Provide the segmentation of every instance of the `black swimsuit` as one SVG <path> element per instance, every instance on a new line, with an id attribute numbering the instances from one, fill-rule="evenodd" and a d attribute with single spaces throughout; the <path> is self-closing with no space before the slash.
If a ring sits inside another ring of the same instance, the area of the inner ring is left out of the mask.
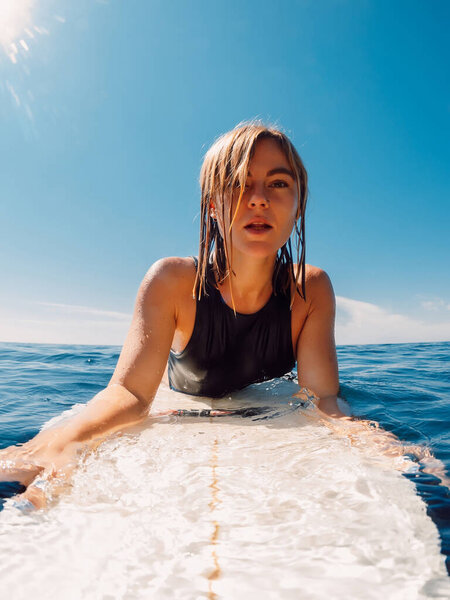
<path id="1" fill-rule="evenodd" d="M 193 395 L 213 397 L 220 397 L 254 383 L 279 377 L 292 370 L 295 365 L 295 359 L 292 347 L 290 297 L 282 292 L 273 293 L 265 306 L 255 313 L 247 314 L 235 313 L 224 301 L 215 284 L 211 267 L 207 275 L 206 292 L 196 303 L 196 313 L 193 333 L 185 349 L 181 353 L 170 352 L 168 363 L 168 374 L 170 387 L 177 391 Z"/>

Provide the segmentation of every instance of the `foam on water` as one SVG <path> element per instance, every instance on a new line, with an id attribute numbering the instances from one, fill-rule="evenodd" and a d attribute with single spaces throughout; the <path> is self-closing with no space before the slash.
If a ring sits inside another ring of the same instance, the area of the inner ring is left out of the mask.
<path id="1" fill-rule="evenodd" d="M 10 599 L 60 597 L 66 600 L 131 599 L 188 599 L 211 598 L 248 599 L 381 599 L 449 598 L 450 591 L 437 531 L 413 485 L 402 473 L 417 468 L 410 459 L 377 454 L 371 446 L 360 445 L 326 427 L 311 408 L 282 403 L 298 388 L 290 381 L 279 381 L 275 384 L 255 386 L 226 400 L 205 402 L 161 389 L 152 407 L 152 415 L 145 425 L 109 440 L 85 460 L 74 476 L 72 489 L 49 510 L 25 514 L 13 508 L 11 499 L 0 516 L 2 543 L 0 549 L 0 580 Z M 157 416 L 168 409 L 266 406 L 270 401 L 274 406 L 274 418 Z"/>

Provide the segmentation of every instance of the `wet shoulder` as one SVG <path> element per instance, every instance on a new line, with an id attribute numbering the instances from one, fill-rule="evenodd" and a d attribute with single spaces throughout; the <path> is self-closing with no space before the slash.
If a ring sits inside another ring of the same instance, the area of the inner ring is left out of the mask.
<path id="1" fill-rule="evenodd" d="M 320 306 L 323 309 L 330 309 L 334 310 L 335 302 L 334 292 L 330 278 L 325 270 L 313 265 L 305 264 L 305 282 L 306 302 L 297 294 L 294 302 L 297 306 L 302 305 L 303 309 L 309 312 L 313 309 Z M 301 283 L 299 281 L 298 286 L 299 291 L 302 292 Z M 297 265 L 295 265 L 295 272 L 296 274 Z"/>
<path id="2" fill-rule="evenodd" d="M 140 287 L 141 294 L 146 297 L 165 296 L 167 301 L 179 299 L 188 295 L 192 298 L 192 291 L 195 279 L 196 271 L 194 261 L 191 257 L 166 257 L 158 260 L 150 267 L 144 277 Z"/>
<path id="3" fill-rule="evenodd" d="M 175 284 L 181 280 L 181 281 L 194 279 L 196 270 L 194 261 L 192 257 L 165 257 L 158 260 L 151 266 L 147 272 L 146 277 L 151 278 L 158 278 Z"/>

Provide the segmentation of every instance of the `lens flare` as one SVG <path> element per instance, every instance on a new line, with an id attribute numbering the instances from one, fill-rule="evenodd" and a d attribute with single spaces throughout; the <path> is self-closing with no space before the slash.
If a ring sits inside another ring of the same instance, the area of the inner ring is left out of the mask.
<path id="1" fill-rule="evenodd" d="M 36 0 L 2 0 L 0 3 L 0 45 L 2 45 L 6 53 L 12 62 L 16 64 L 19 50 L 28 51 L 28 45 L 25 38 L 34 38 L 32 20 L 32 10 Z"/>

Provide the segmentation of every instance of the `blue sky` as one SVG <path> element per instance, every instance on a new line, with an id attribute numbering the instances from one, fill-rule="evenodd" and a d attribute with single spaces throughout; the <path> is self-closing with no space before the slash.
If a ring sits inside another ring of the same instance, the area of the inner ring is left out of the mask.
<path id="1" fill-rule="evenodd" d="M 66 343 L 121 344 L 125 336 L 139 283 L 151 263 L 162 256 L 196 254 L 198 241 L 198 174 L 204 152 L 217 136 L 243 120 L 257 117 L 279 124 L 290 134 L 309 172 L 310 194 L 307 216 L 307 262 L 323 267 L 331 276 L 338 299 L 337 343 L 450 340 L 449 215 L 450 114 L 448 29 L 450 4 L 445 1 L 324 0 L 269 2 L 265 1 L 147 0 L 3 0 L 0 9 L 0 205 L 0 340 Z"/>

